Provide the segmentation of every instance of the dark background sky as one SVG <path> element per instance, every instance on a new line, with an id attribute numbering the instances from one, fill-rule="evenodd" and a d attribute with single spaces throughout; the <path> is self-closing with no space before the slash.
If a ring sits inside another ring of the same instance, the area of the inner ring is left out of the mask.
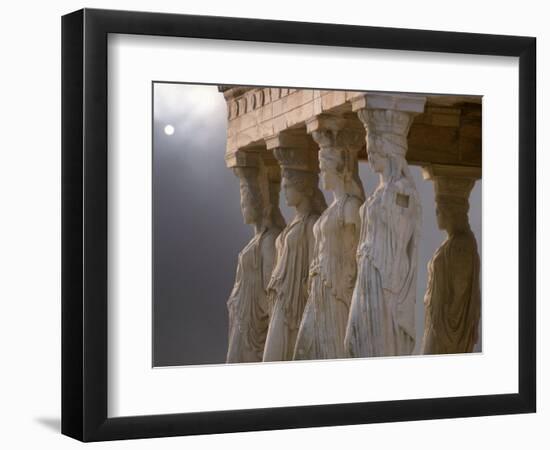
<path id="1" fill-rule="evenodd" d="M 226 354 L 228 323 L 226 303 L 234 282 L 238 253 L 253 235 L 252 229 L 241 220 L 238 178 L 225 165 L 224 157 L 226 138 L 226 109 L 224 97 L 214 86 L 154 83 L 153 169 L 153 366 L 224 363 Z M 423 300 L 427 277 L 426 264 L 445 236 L 436 226 L 433 183 L 422 179 L 420 168 L 412 166 L 412 170 L 423 205 L 423 222 L 419 256 L 417 295 L 417 351 L 423 331 Z M 479 251 L 481 256 L 481 182 L 477 181 L 471 196 L 470 221 L 478 242 Z M 377 186 L 378 180 L 367 163 L 360 163 L 360 173 L 367 195 Z M 281 197 L 281 208 L 288 222 L 293 215 Z M 174 133 L 169 135 L 164 132 L 167 125 L 173 126 Z M 328 203 L 332 200 L 331 194 L 325 195 Z"/>

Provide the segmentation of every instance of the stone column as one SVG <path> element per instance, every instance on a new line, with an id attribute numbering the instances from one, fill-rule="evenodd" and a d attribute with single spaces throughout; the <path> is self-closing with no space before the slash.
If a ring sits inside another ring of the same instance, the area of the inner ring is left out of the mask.
<path id="1" fill-rule="evenodd" d="M 265 139 L 266 150 L 271 153 L 276 163 L 278 163 L 282 170 L 286 168 L 310 172 L 318 172 L 318 149 L 310 136 L 300 130 L 286 130 Z"/>
<path id="2" fill-rule="evenodd" d="M 357 251 L 357 280 L 353 294 L 345 341 L 346 353 L 352 357 L 411 355 L 415 345 L 415 303 L 416 299 L 417 257 L 421 218 L 421 204 L 405 158 L 407 150 L 407 135 L 415 115 L 422 112 L 426 101 L 425 97 L 368 93 L 353 98 L 352 109 L 356 111 L 367 132 L 367 153 L 370 165 L 380 178 L 380 184 L 376 190 L 367 200 L 361 211 L 362 228 Z"/>
<path id="3" fill-rule="evenodd" d="M 436 213 L 439 228 L 446 232 L 447 238 L 435 252 L 428 266 L 428 282 L 424 300 L 425 308 L 425 323 L 422 350 L 422 354 L 471 353 L 479 338 L 478 330 L 481 313 L 480 274 L 480 261 L 475 237 L 470 227 L 468 218 L 469 204 L 469 197 L 476 180 L 481 177 L 481 168 L 442 166 L 432 165 L 424 168 L 424 178 L 434 181 Z"/>
<path id="4" fill-rule="evenodd" d="M 267 151 L 265 146 L 249 146 L 244 149 L 240 149 L 235 151 L 227 152 L 225 156 L 226 166 L 231 169 L 240 180 L 242 189 L 244 181 L 254 179 L 254 188 L 263 202 L 262 221 L 264 225 L 271 225 L 275 223 L 284 225 L 284 221 L 279 209 L 279 199 L 281 176 L 281 172 L 279 164 L 271 151 Z"/>
<path id="5" fill-rule="evenodd" d="M 311 138 L 303 130 L 288 130 L 266 140 L 267 149 L 272 150 L 282 169 L 282 189 L 287 205 L 295 210 L 295 216 L 278 238 L 276 245 L 277 254 L 276 263 L 268 288 L 268 301 L 270 309 L 270 320 L 263 360 L 268 361 L 292 360 L 299 326 L 307 299 L 309 268 L 313 256 L 314 242 L 313 226 L 327 206 L 325 200 L 318 186 L 318 151 Z"/>
<path id="6" fill-rule="evenodd" d="M 412 124 L 414 117 L 424 111 L 427 97 L 414 95 L 373 93 L 367 93 L 358 95 L 351 99 L 352 105 L 352 109 L 358 116 L 367 131 L 367 153 L 369 144 L 368 139 L 386 139 L 389 146 L 394 146 L 399 153 L 405 154 L 407 149 L 407 135 Z M 374 141 L 372 145 L 377 145 Z"/>
<path id="7" fill-rule="evenodd" d="M 260 149 L 241 150 L 238 150 L 230 152 L 226 152 L 225 157 L 225 161 L 228 168 L 233 170 L 239 168 L 252 168 L 259 169 L 260 159 L 259 153 Z"/>
<path id="8" fill-rule="evenodd" d="M 334 199 L 315 224 L 315 245 L 309 276 L 309 294 L 297 337 L 294 355 L 294 359 L 331 359 L 345 357 L 343 344 L 349 309 L 356 273 L 355 257 L 360 226 L 359 219 L 359 209 L 364 200 L 363 189 L 358 175 L 357 154 L 364 143 L 364 131 L 358 122 L 345 117 L 322 115 L 313 118 L 306 123 L 308 131 L 320 147 L 319 157 L 321 177 L 324 189 L 333 192 Z"/>
<path id="9" fill-rule="evenodd" d="M 240 186 L 241 206 L 244 222 L 254 228 L 254 236 L 239 254 L 234 286 L 227 302 L 229 317 L 229 341 L 226 361 L 229 363 L 254 362 L 262 361 L 265 341 L 269 322 L 267 294 L 267 288 L 275 260 L 275 241 L 285 224 L 278 205 L 280 180 L 280 170 L 274 158 L 264 148 L 240 150 L 226 155 L 226 164 L 238 175 Z"/>

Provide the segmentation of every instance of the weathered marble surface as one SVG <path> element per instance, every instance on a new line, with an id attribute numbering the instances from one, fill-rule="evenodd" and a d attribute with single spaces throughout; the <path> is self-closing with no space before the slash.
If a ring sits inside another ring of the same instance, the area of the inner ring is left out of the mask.
<path id="1" fill-rule="evenodd" d="M 358 276 L 353 295 L 345 340 L 346 353 L 352 357 L 394 356 L 412 354 L 415 342 L 415 309 L 418 250 L 421 219 L 421 206 L 419 197 L 405 158 L 407 150 L 407 135 L 414 116 L 424 108 L 423 102 L 412 102 L 407 96 L 402 99 L 392 97 L 392 104 L 386 105 L 386 99 L 383 95 L 371 105 L 361 104 L 358 113 L 367 130 L 367 151 L 372 169 L 380 175 L 380 185 L 361 208 L 361 235 L 357 252 Z"/>
<path id="2" fill-rule="evenodd" d="M 275 258 L 275 240 L 285 225 L 278 206 L 279 181 L 269 177 L 262 165 L 258 167 L 235 167 L 235 173 L 240 178 L 241 206 L 244 221 L 254 227 L 255 233 L 252 239 L 239 254 L 234 286 L 227 303 L 229 315 L 229 341 L 226 361 L 230 363 L 262 361 L 265 341 L 269 322 L 267 292 L 267 288 L 271 275 Z"/>
<path id="3" fill-rule="evenodd" d="M 463 179 L 481 167 L 481 97 L 271 88 L 222 87 L 228 106 L 228 130 L 225 161 L 241 178 L 241 197 L 245 221 L 255 227 L 256 235 L 240 254 L 235 286 L 228 304 L 230 312 L 230 338 L 228 362 L 408 355 L 414 349 L 417 263 L 421 209 L 417 192 L 409 172 L 408 163 L 433 167 L 456 167 Z M 476 342 L 479 319 L 479 260 L 475 239 L 457 216 L 446 198 L 442 174 L 435 178 L 440 226 L 447 230 L 449 236 L 432 259 L 426 298 L 426 325 L 422 347 L 425 353 L 470 352 Z M 279 236 L 284 224 L 272 218 L 279 215 L 277 204 L 278 185 L 259 182 L 252 189 L 250 179 L 276 179 L 283 171 L 283 188 L 288 204 L 296 209 L 295 217 Z M 366 201 L 358 175 L 357 160 L 367 158 L 380 177 L 380 185 Z M 313 207 L 312 186 L 306 173 L 313 173 L 320 166 L 322 185 L 335 196 L 327 209 Z M 313 170 L 301 156 L 316 154 L 320 147 L 318 165 Z M 264 211 L 252 216 L 250 210 Z M 248 176 L 251 169 L 259 176 Z"/>
<path id="4" fill-rule="evenodd" d="M 436 193 L 436 213 L 439 227 L 446 232 L 447 238 L 436 251 L 428 265 L 428 282 L 424 300 L 425 308 L 425 323 L 422 350 L 423 354 L 471 353 L 478 340 L 478 327 L 481 313 L 480 272 L 480 262 L 476 240 L 470 227 L 467 214 L 469 209 L 468 198 L 475 182 L 474 178 L 455 176 L 437 176 L 432 175 Z"/>
<path id="5" fill-rule="evenodd" d="M 295 208 L 296 212 L 295 217 L 279 236 L 276 241 L 277 255 L 277 261 L 268 288 L 268 297 L 270 309 L 270 320 L 263 358 L 264 361 L 273 361 L 292 360 L 298 330 L 307 299 L 307 288 L 310 264 L 313 256 L 314 242 L 313 228 L 320 215 L 327 206 L 322 193 L 318 187 L 318 175 L 314 172 L 283 168 L 282 187 L 288 205 Z"/>
<path id="6" fill-rule="evenodd" d="M 247 87 L 221 87 L 228 109 L 228 119 L 227 154 L 232 153 L 287 129 L 301 127 L 310 119 L 321 114 L 342 115 L 352 113 L 352 104 L 364 98 L 379 95 L 375 92 L 305 89 Z M 426 106 L 423 112 L 415 117 L 408 136 L 409 150 L 406 157 L 410 164 L 423 166 L 427 163 L 449 164 L 481 167 L 481 96 L 466 96 L 427 94 L 409 95 L 409 97 L 426 98 Z M 367 156 L 361 151 L 358 158 L 363 159 Z M 358 117 L 352 118 L 360 125 Z"/>
<path id="7" fill-rule="evenodd" d="M 334 198 L 332 202 L 314 225 L 315 249 L 309 275 L 309 295 L 297 338 L 294 359 L 330 359 L 345 357 L 343 341 L 356 274 L 355 256 L 360 229 L 359 208 L 364 200 L 363 188 L 358 175 L 357 154 L 361 146 L 364 132 L 347 127 L 347 121 L 329 117 L 324 117 L 309 124 L 309 129 L 320 148 L 319 157 L 322 183 L 325 189 L 333 192 Z"/>

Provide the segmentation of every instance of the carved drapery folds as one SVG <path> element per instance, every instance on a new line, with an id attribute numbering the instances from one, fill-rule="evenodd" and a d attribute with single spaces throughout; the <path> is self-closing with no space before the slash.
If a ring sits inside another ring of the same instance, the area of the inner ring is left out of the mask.
<path id="1" fill-rule="evenodd" d="M 325 199 L 318 186 L 318 153 L 310 137 L 305 134 L 286 132 L 266 140 L 267 149 L 272 150 L 282 169 L 282 191 L 288 206 L 294 208 L 295 216 L 279 236 L 276 242 L 277 258 L 268 288 L 268 300 L 270 315 L 270 321 L 263 358 L 264 361 L 292 360 L 298 330 L 307 298 L 307 288 L 309 269 L 313 254 L 314 245 L 313 226 L 326 207 Z"/>
<path id="2" fill-rule="evenodd" d="M 425 326 L 421 352 L 428 354 L 472 352 L 477 341 L 480 317 L 479 260 L 476 241 L 468 222 L 468 197 L 481 168 L 471 168 L 480 162 L 480 108 L 473 97 L 428 96 L 431 102 L 426 108 L 427 97 L 421 95 L 233 87 L 223 91 L 227 101 L 230 126 L 228 130 L 226 162 L 240 178 L 241 205 L 245 222 L 253 226 L 256 234 L 239 255 L 235 285 L 228 301 L 230 324 L 227 362 L 272 361 L 411 355 L 415 347 L 415 311 L 421 216 L 421 202 L 406 159 L 411 142 L 410 162 L 425 166 L 425 175 L 435 183 L 438 224 L 449 235 L 432 257 L 425 297 Z M 378 187 L 366 199 L 358 172 L 358 155 L 367 160 L 380 179 Z M 286 228 L 278 207 L 280 189 L 288 206 L 294 209 L 294 216 Z M 318 184 L 334 195 L 328 208 Z M 438 147 L 444 149 L 431 159 Z"/>
<path id="3" fill-rule="evenodd" d="M 476 240 L 470 227 L 468 218 L 469 204 L 469 197 L 476 180 L 481 175 L 479 169 L 459 167 L 430 166 L 424 169 L 424 177 L 434 182 L 437 221 L 440 228 L 446 232 L 447 238 L 435 252 L 428 266 L 428 281 L 424 300 L 425 308 L 425 321 L 422 354 L 430 354 L 467 353 L 472 352 L 478 340 L 478 329 L 481 312 L 480 280 L 480 263 Z"/>
<path id="4" fill-rule="evenodd" d="M 275 240 L 285 225 L 284 220 L 279 209 L 279 191 L 280 179 L 279 170 L 273 160 L 267 159 L 268 153 L 242 151 L 226 156 L 226 162 L 239 178 L 240 186 L 241 206 L 244 222 L 254 227 L 254 236 L 239 254 L 234 286 L 227 302 L 229 317 L 229 341 L 226 361 L 230 363 L 241 362 L 256 362 L 262 360 L 269 320 L 267 296 L 267 288 L 272 271 L 275 257 Z"/>
<path id="5" fill-rule="evenodd" d="M 403 97 L 380 94 L 366 96 L 356 100 L 353 105 L 367 132 L 367 153 L 372 169 L 380 175 L 380 182 L 378 187 L 361 208 L 361 234 L 357 254 L 358 274 L 353 296 L 345 340 L 346 351 L 349 356 L 356 357 L 407 355 L 412 353 L 415 343 L 415 309 L 418 241 L 420 236 L 421 208 L 419 197 L 405 158 L 407 150 L 407 134 L 415 115 L 423 111 L 425 99 L 421 97 Z"/>
<path id="6" fill-rule="evenodd" d="M 363 189 L 358 175 L 357 154 L 363 144 L 364 131 L 345 118 L 341 117 L 321 116 L 315 118 L 307 123 L 307 129 L 320 147 L 319 157 L 321 176 L 324 189 L 333 192 L 334 199 L 315 224 L 313 230 L 315 238 L 315 245 L 309 275 L 309 294 L 297 338 L 294 359 L 331 359 L 345 356 L 343 343 L 351 298 L 356 275 L 355 255 L 359 233 L 359 208 L 364 200 Z"/>

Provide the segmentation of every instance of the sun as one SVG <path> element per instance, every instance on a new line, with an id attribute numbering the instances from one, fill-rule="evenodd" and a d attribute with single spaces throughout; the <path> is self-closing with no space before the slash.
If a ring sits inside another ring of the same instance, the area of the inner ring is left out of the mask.
<path id="1" fill-rule="evenodd" d="M 173 135 L 175 131 L 175 127 L 170 124 L 169 124 L 164 127 L 164 133 L 169 136 Z"/>

